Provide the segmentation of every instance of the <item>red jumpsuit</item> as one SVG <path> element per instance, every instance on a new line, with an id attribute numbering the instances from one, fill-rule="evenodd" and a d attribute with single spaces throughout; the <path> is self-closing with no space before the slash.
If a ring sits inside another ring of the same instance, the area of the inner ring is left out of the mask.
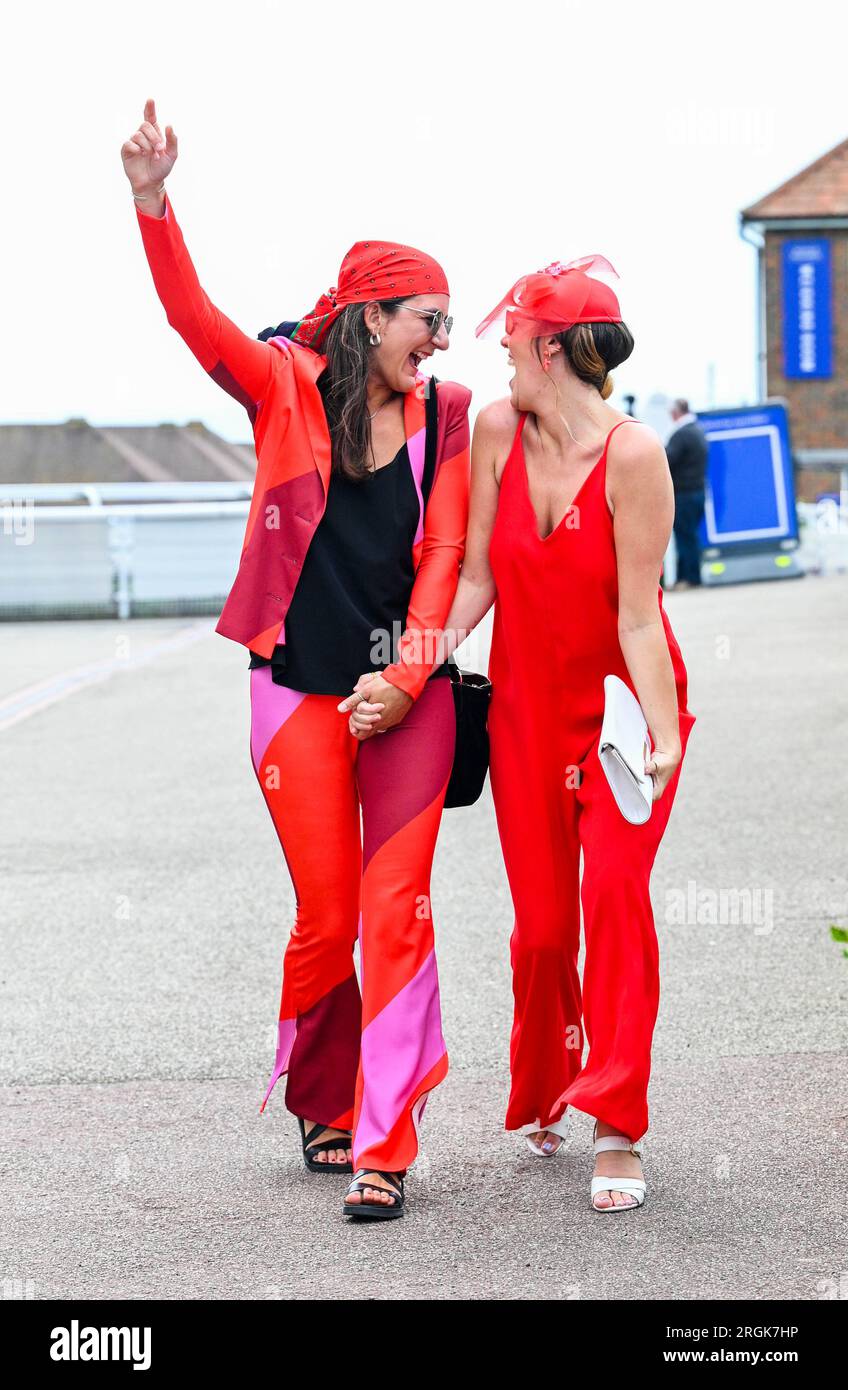
<path id="1" fill-rule="evenodd" d="M 492 791 L 515 915 L 511 944 L 515 1014 L 510 1049 L 511 1085 L 505 1128 L 526 1132 L 556 1125 L 570 1104 L 638 1140 L 648 1128 L 647 1088 L 659 992 L 658 948 L 649 890 L 650 873 L 678 785 L 681 763 L 643 826 L 628 824 L 619 811 L 597 756 L 607 674 L 616 674 L 636 693 L 618 639 L 618 588 L 613 519 L 605 497 L 605 465 L 611 430 L 602 454 L 555 531 L 541 539 L 531 501 L 522 440 L 523 414 L 503 474 L 489 557 L 497 589 L 489 673 L 493 686 L 489 719 Z M 696 717 L 687 710 L 687 673 L 658 590 L 658 600 L 675 676 L 682 752 Z M 577 969 L 582 899 L 586 951 L 582 989 Z M 581 847 L 583 854 L 582 887 L 578 873 Z M 584 1033 L 590 1050 L 583 1066 Z"/>

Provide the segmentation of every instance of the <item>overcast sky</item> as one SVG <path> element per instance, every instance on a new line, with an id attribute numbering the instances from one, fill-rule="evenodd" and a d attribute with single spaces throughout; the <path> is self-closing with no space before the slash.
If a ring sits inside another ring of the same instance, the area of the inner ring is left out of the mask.
<path id="1" fill-rule="evenodd" d="M 639 414 L 654 393 L 687 394 L 695 407 L 748 403 L 755 398 L 755 252 L 739 236 L 737 212 L 847 136 L 844 32 L 836 32 L 840 8 L 829 2 L 676 4 L 429 0 L 427 4 L 192 0 L 122 4 L 65 0 L 6 9 L 2 93 L 4 226 L 3 349 L 0 422 L 56 422 L 78 415 L 97 425 L 201 421 L 231 441 L 251 438 L 246 412 L 209 379 L 165 319 L 147 267 L 119 147 L 141 121 L 146 97 L 155 97 L 160 125 L 173 124 L 181 150 L 167 187 L 204 290 L 249 334 L 310 309 L 353 240 L 379 236 L 420 246 L 443 262 L 451 282 L 455 325 L 450 353 L 437 355 L 435 373 L 470 385 L 475 409 L 504 392 L 509 374 L 496 338 L 475 341 L 473 328 L 520 274 L 598 250 L 621 275 L 615 286 L 637 344 L 634 356 L 615 374 L 617 393 L 633 391 Z"/>

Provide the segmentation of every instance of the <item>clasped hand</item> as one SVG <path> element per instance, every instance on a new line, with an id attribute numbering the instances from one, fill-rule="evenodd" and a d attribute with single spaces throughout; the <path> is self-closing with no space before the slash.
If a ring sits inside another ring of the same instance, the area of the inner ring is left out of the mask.
<path id="1" fill-rule="evenodd" d="M 337 706 L 339 712 L 350 712 L 349 730 L 361 742 L 377 733 L 384 733 L 403 718 L 413 702 L 412 697 L 387 681 L 378 673 L 370 672 L 360 675 L 351 694 Z"/>

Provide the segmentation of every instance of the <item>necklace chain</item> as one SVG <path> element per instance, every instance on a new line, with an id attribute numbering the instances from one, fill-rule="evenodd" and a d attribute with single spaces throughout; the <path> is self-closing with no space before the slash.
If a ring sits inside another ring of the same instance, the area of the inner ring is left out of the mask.
<path id="1" fill-rule="evenodd" d="M 384 401 L 381 405 L 375 412 L 369 414 L 369 420 L 373 420 L 378 413 L 392 400 L 394 399 L 394 393 Z"/>

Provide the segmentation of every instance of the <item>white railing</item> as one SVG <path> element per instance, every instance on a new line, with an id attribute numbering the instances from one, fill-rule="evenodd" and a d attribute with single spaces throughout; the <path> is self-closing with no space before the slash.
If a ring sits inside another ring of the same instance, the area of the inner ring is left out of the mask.
<path id="1" fill-rule="evenodd" d="M 0 619 L 109 616 L 124 618 L 141 614 L 215 613 L 222 607 L 237 571 L 252 488 L 251 482 L 66 484 L 0 485 Z M 830 573 L 848 570 L 848 506 L 837 507 L 832 516 L 819 505 L 798 503 L 802 531 L 798 560 L 807 572 Z M 666 556 L 664 579 L 669 586 L 676 576 L 673 540 Z"/>
<path id="2" fill-rule="evenodd" d="M 0 619 L 99 615 L 126 618 L 135 614 L 213 612 L 221 608 L 236 574 L 252 490 L 252 483 L 129 482 L 93 484 L 0 485 Z"/>

